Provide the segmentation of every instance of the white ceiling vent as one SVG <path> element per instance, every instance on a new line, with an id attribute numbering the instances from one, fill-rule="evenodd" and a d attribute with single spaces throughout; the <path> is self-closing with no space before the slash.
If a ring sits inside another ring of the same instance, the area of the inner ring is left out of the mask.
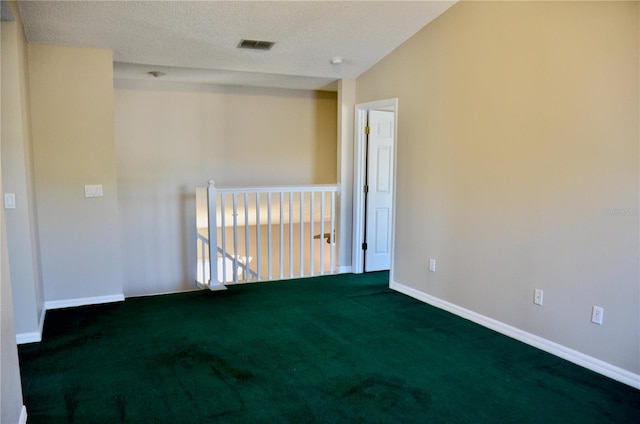
<path id="1" fill-rule="evenodd" d="M 276 42 L 258 40 L 254 40 L 242 39 L 237 47 L 242 49 L 265 50 L 270 50 Z"/>

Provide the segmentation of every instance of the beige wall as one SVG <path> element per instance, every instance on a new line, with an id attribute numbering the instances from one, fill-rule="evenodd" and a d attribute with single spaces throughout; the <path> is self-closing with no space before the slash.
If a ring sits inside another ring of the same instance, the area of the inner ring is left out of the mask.
<path id="1" fill-rule="evenodd" d="M 15 335 L 16 336 L 13 313 L 12 294 L 7 244 L 5 226 L 5 218 L 4 209 L 0 209 L 0 423 L 18 423 L 23 404 L 18 355 Z M 2 182 L 0 176 L 0 188 Z"/>
<path id="2" fill-rule="evenodd" d="M 38 218 L 45 300 L 49 302 L 122 296 L 122 274 L 118 219 L 118 202 L 114 135 L 112 51 L 33 44 L 28 44 L 33 149 Z M 84 198 L 85 184 L 103 184 L 104 197 Z"/>
<path id="3" fill-rule="evenodd" d="M 14 309 L 16 313 L 15 326 L 18 334 L 32 341 L 37 340 L 40 336 L 40 328 L 44 304 L 40 271 L 34 188 L 33 184 L 32 153 L 28 99 L 28 82 L 27 45 L 17 8 L 14 8 L 15 21 L 2 23 L 2 68 L 1 129 L 2 171 L 4 192 L 14 193 L 16 197 L 16 209 L 6 210 L 7 235 L 13 288 Z"/>
<path id="4" fill-rule="evenodd" d="M 217 186 L 317 184 L 336 183 L 336 93 L 185 84 L 125 82 L 117 80 L 115 94 L 115 116 L 121 232 L 123 241 L 125 294 L 134 295 L 194 289 L 196 260 L 195 243 L 195 187 L 205 185 L 209 179 L 215 180 Z"/>
<path id="5" fill-rule="evenodd" d="M 357 80 L 357 102 L 399 97 L 395 281 L 634 373 L 640 372 L 639 203 L 639 11 L 637 2 L 462 2 L 453 7 Z M 604 325 L 590 323 L 592 305 L 604 306 Z M 544 289 L 544 307 L 533 305 L 533 289 Z M 438 260 L 437 273 L 427 272 L 429 257 Z"/>
<path id="6" fill-rule="evenodd" d="M 0 207 L 0 423 L 17 423 L 20 417 L 23 404 L 16 339 L 15 324 L 14 320 L 11 281 L 5 222 L 5 209 Z M 2 33 L 2 50 L 0 51 L 2 63 L 0 70 L 0 96 L 3 100 L 2 105 L 2 116 L 6 113 L 4 98 L 8 87 L 5 83 L 7 77 L 11 80 L 6 73 L 5 60 L 15 66 L 15 57 L 8 54 L 15 47 L 16 39 L 11 33 L 15 34 L 16 29 L 16 22 L 3 22 L 0 25 Z M 0 191 L 2 191 L 4 182 L 2 177 L 4 173 L 3 158 L 3 152 L 0 148 Z M 0 141 L 4 144 L 5 135 L 4 126 Z M 15 4 L 11 4 L 13 13 Z"/>

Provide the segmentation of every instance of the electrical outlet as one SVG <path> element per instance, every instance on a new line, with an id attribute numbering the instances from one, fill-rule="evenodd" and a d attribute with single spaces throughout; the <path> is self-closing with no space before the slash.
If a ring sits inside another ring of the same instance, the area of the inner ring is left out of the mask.
<path id="1" fill-rule="evenodd" d="M 592 315 L 591 320 L 592 322 L 597 324 L 602 325 L 603 321 L 604 308 L 597 306 L 593 306 L 592 311 Z"/>
<path id="2" fill-rule="evenodd" d="M 543 290 L 537 289 L 535 289 L 534 294 L 534 303 L 541 306 L 543 305 Z"/>
<path id="3" fill-rule="evenodd" d="M 436 260 L 434 259 L 430 259 L 429 264 L 429 271 L 434 272 L 436 271 Z"/>

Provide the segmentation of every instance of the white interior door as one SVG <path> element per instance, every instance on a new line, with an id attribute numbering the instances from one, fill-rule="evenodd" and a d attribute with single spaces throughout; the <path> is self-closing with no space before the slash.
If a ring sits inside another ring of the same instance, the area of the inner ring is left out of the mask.
<path id="1" fill-rule="evenodd" d="M 364 267 L 365 271 L 389 270 L 391 258 L 393 185 L 394 122 L 394 112 L 370 110 L 368 118 L 369 135 L 368 139 L 367 170 L 366 183 L 367 187 L 365 227 L 365 241 L 366 245 Z"/>

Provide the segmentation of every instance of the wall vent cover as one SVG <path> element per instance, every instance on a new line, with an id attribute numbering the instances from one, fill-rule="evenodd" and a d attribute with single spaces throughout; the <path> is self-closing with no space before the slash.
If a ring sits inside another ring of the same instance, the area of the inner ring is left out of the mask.
<path id="1" fill-rule="evenodd" d="M 242 39 L 237 47 L 242 49 L 265 50 L 270 50 L 276 42 L 258 40 L 254 40 Z"/>

